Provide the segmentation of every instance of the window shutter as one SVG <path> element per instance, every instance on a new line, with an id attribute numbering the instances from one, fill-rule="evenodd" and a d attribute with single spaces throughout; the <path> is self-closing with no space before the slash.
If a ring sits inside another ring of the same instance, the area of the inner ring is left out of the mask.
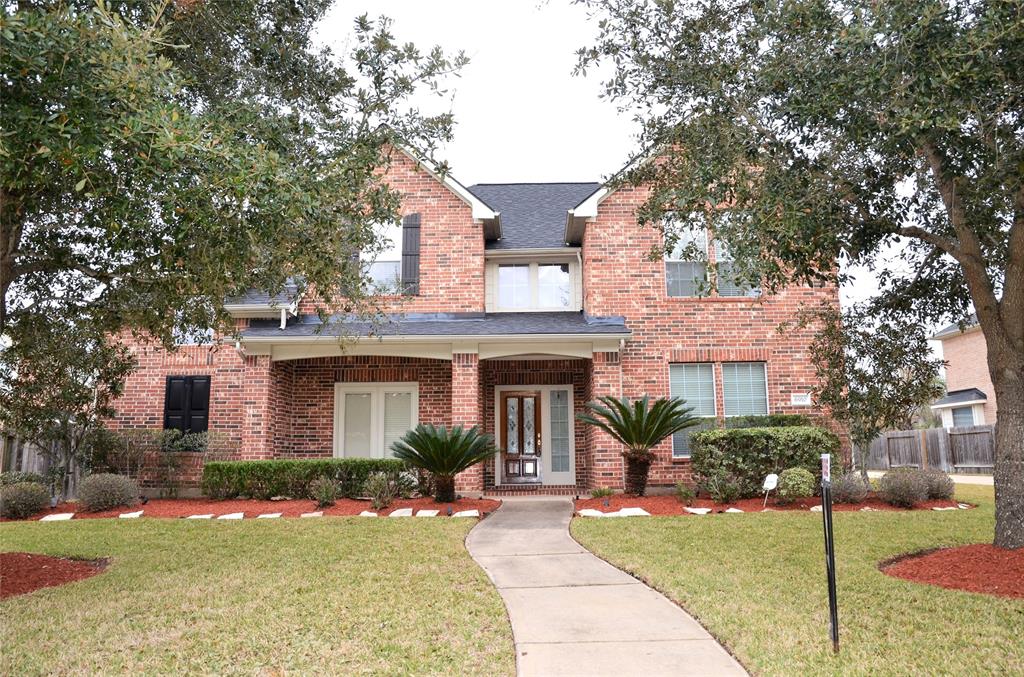
<path id="1" fill-rule="evenodd" d="M 185 431 L 187 427 L 188 397 L 188 388 L 187 377 L 175 376 L 167 376 L 166 383 L 164 418 L 164 428 Z"/>
<path id="2" fill-rule="evenodd" d="M 402 245 L 401 276 L 403 293 L 413 295 L 419 295 L 420 269 L 420 213 L 406 215 L 402 221 Z"/>
<path id="3" fill-rule="evenodd" d="M 188 427 L 189 431 L 193 433 L 207 432 L 208 428 L 210 381 L 210 376 L 193 376 L 191 380 Z"/>

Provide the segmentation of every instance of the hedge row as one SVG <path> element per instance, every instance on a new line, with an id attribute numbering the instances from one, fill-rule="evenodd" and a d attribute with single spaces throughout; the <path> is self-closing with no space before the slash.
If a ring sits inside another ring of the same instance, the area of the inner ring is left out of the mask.
<path id="1" fill-rule="evenodd" d="M 204 494 L 213 498 L 233 498 L 242 496 L 266 500 L 275 496 L 303 497 L 307 495 L 309 483 L 321 477 L 334 480 L 339 485 L 339 496 L 350 497 L 362 495 L 364 483 L 370 474 L 376 472 L 396 473 L 409 469 L 404 462 L 396 459 L 330 458 L 321 459 L 242 461 L 214 461 L 206 463 L 203 470 L 202 489 Z"/>
<path id="2" fill-rule="evenodd" d="M 724 429 L 746 428 L 810 426 L 812 423 L 808 416 L 801 414 L 768 414 L 766 415 L 747 415 L 727 417 L 724 420 Z"/>
<path id="3" fill-rule="evenodd" d="M 839 468 L 838 458 L 840 443 L 836 434 L 822 428 L 807 426 L 743 428 L 703 431 L 694 434 L 691 439 L 691 464 L 698 487 L 706 490 L 709 484 L 734 483 L 741 497 L 753 497 L 759 495 L 765 477 L 769 474 L 778 474 L 789 468 L 806 468 L 820 481 L 820 455 L 827 452 L 833 456 L 833 467 Z"/>

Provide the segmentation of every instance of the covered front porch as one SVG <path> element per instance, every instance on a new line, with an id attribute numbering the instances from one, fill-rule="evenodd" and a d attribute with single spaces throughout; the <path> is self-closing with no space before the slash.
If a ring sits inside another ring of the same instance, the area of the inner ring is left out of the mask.
<path id="1" fill-rule="evenodd" d="M 512 336 L 469 338 L 390 336 L 343 338 L 321 335 L 298 338 L 271 334 L 245 334 L 241 346 L 250 361 L 264 366 L 267 378 L 265 414 L 252 424 L 242 455 L 261 458 L 342 457 L 385 457 L 392 443 L 417 424 L 479 426 L 494 438 L 498 451 L 493 458 L 459 475 L 456 489 L 466 495 L 548 493 L 574 494 L 598 486 L 620 486 L 622 477 L 621 458 L 613 442 L 602 433 L 574 420 L 587 401 L 604 394 L 617 394 L 621 381 L 619 358 L 622 331 L 602 336 Z"/>

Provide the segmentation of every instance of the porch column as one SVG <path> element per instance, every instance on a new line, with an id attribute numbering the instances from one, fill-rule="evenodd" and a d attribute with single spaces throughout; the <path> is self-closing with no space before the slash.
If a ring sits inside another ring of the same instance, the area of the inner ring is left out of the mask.
<path id="1" fill-rule="evenodd" d="M 589 470 L 586 478 L 587 488 L 609 487 L 615 489 L 623 489 L 624 469 L 624 461 L 621 454 L 622 446 L 608 434 L 593 426 L 586 426 L 585 440 L 586 438 Z M 622 397 L 622 376 L 619 352 L 593 352 L 590 384 L 590 401 L 603 396 Z"/>
<path id="2" fill-rule="evenodd" d="M 452 354 L 451 399 L 451 425 L 467 428 L 478 426 L 482 428 L 483 422 L 482 417 L 479 378 L 479 354 L 463 352 Z M 483 491 L 483 464 L 479 463 L 456 476 L 456 491 L 464 493 L 479 493 Z"/>
<path id="3" fill-rule="evenodd" d="M 273 440 L 273 426 L 271 406 L 272 378 L 272 363 L 269 355 L 250 355 L 245 358 L 245 380 L 242 389 L 242 424 L 240 457 L 245 460 L 271 459 L 274 455 Z"/>

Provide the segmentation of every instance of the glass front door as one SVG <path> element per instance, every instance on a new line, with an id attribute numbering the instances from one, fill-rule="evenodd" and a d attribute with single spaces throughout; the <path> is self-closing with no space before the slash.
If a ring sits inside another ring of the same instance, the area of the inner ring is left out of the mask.
<path id="1" fill-rule="evenodd" d="M 502 392 L 500 400 L 501 421 L 500 422 L 503 476 L 504 481 L 510 483 L 535 483 L 541 481 L 541 394 L 538 390 L 526 392 Z"/>

